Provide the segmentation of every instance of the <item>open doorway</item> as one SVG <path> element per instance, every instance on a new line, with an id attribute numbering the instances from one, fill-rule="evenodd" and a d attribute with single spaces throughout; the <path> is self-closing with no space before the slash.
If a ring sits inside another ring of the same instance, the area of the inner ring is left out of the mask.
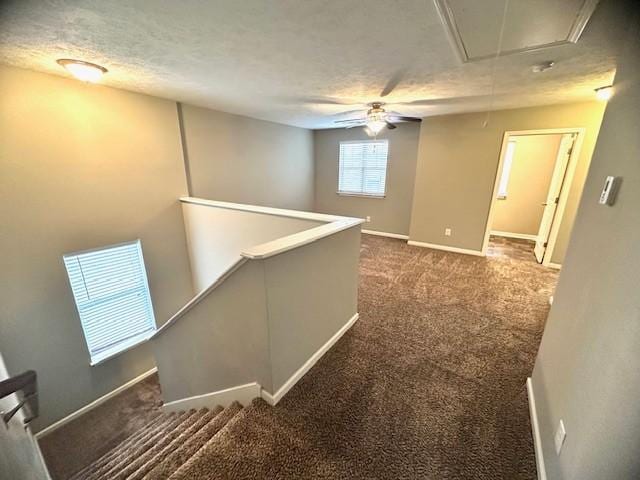
<path id="1" fill-rule="evenodd" d="M 561 266 L 551 261 L 574 173 L 585 129 L 578 128 L 520 131 L 507 131 L 504 136 L 483 247 L 486 255 L 491 237 L 499 242 L 519 242 L 524 250 L 528 251 L 532 259 L 546 266 L 558 268 Z"/>

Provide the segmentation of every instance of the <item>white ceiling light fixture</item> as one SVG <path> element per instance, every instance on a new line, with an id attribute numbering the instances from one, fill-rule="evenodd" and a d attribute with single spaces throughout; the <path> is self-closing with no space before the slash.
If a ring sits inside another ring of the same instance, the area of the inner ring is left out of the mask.
<path id="1" fill-rule="evenodd" d="M 58 59 L 56 62 L 72 74 L 75 78 L 84 82 L 93 83 L 97 83 L 102 78 L 103 74 L 109 72 L 106 68 L 94 63 L 72 59 Z"/>
<path id="2" fill-rule="evenodd" d="M 612 86 L 606 86 L 595 89 L 596 97 L 599 100 L 603 101 L 607 101 L 611 98 L 613 94 L 613 90 Z"/>
<path id="3" fill-rule="evenodd" d="M 386 114 L 383 110 L 382 112 L 372 112 L 367 115 L 367 121 L 366 126 L 373 134 L 375 136 L 381 132 L 387 125 L 386 118 Z"/>
<path id="4" fill-rule="evenodd" d="M 553 61 L 545 61 L 547 62 L 543 62 L 533 65 L 531 69 L 533 73 L 541 73 L 547 71 L 551 69 L 555 66 L 555 62 Z"/>

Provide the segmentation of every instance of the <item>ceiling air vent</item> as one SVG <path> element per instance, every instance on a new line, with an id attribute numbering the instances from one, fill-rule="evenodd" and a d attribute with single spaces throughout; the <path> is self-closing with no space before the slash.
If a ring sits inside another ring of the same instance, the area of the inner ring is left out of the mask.
<path id="1" fill-rule="evenodd" d="M 461 61 L 469 62 L 496 56 L 505 4 L 505 1 L 509 1 L 500 55 L 506 55 L 577 42 L 599 0 L 434 0 L 436 6 L 447 31 L 449 38 Z"/>

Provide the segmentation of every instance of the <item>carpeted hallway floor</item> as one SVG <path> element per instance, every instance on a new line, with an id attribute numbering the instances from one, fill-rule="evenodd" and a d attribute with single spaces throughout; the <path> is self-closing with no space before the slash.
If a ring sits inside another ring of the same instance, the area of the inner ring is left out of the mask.
<path id="1" fill-rule="evenodd" d="M 363 235 L 359 302 L 360 320 L 274 408 L 258 399 L 237 414 L 220 433 L 208 457 L 182 469 L 175 479 L 313 479 L 536 479 L 525 386 L 540 340 L 557 272 L 534 263 L 529 243 L 495 239 L 486 258 L 413 247 L 402 241 Z"/>

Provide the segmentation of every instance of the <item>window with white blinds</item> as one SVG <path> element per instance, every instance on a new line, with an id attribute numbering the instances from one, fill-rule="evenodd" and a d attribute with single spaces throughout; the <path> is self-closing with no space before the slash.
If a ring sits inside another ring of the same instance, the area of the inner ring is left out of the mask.
<path id="1" fill-rule="evenodd" d="M 388 150 L 388 140 L 371 140 L 369 141 L 340 142 L 339 149 L 339 172 L 338 193 L 343 194 L 374 196 L 385 196 L 385 190 Z"/>
<path id="2" fill-rule="evenodd" d="M 91 364 L 95 364 L 113 355 L 147 339 L 155 332 L 156 327 L 140 241 L 131 242 L 93 250 L 64 255 L 64 261 L 91 358 Z"/>

